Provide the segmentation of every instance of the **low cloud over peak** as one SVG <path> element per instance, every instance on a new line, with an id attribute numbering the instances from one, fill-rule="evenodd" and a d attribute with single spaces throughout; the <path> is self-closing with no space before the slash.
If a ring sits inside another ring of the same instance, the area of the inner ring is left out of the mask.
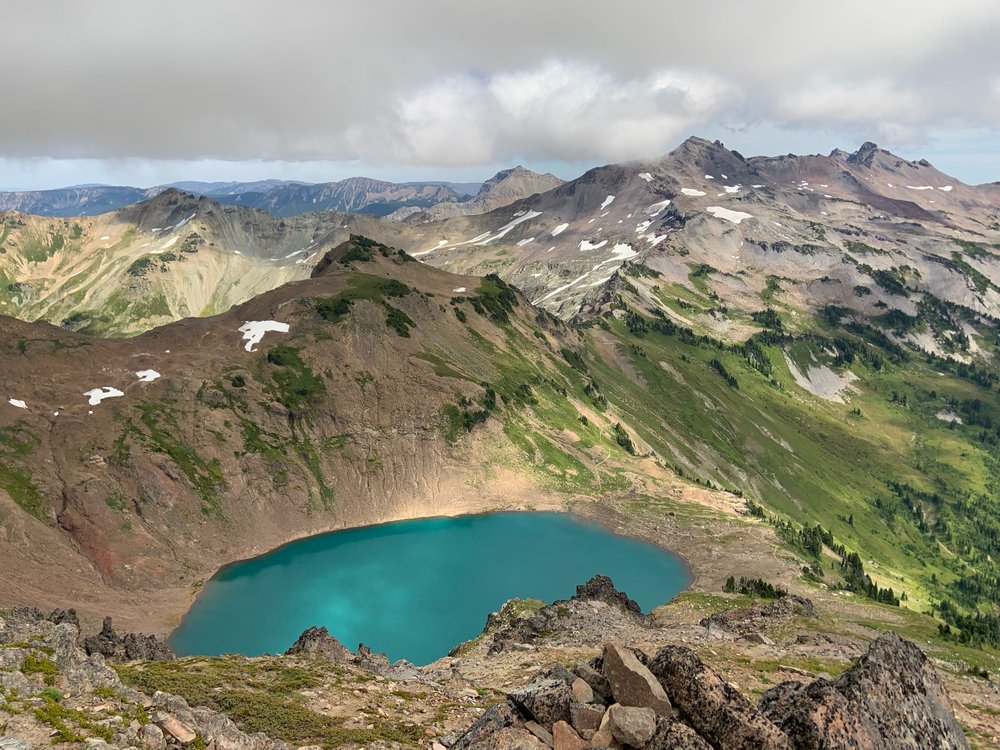
<path id="1" fill-rule="evenodd" d="M 905 150 L 954 131 L 997 140 L 1000 97 L 995 41 L 1000 35 L 1000 5 L 987 0 L 954 0 L 947 9 L 893 0 L 875 4 L 853 0 L 824 6 L 783 0 L 760 4 L 721 0 L 711 6 L 622 2 L 455 4 L 444 0 L 329 3 L 307 0 L 292 3 L 176 2 L 158 8 L 125 0 L 55 1 L 6 8 L 4 54 L 11 72 L 0 81 L 0 159 L 63 158 L 182 160 L 360 161 L 367 164 L 455 168 L 523 160 L 574 163 L 610 161 L 663 153 L 688 133 L 801 131 L 849 145 L 869 137 Z M 776 143 L 760 145 L 765 151 L 789 150 Z"/>

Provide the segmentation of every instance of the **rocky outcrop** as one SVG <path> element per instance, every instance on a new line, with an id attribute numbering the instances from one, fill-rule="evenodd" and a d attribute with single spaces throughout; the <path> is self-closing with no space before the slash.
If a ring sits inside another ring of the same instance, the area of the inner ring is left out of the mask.
<path id="1" fill-rule="evenodd" d="M 642 611 L 638 603 L 616 588 L 611 578 L 607 576 L 598 574 L 593 577 L 586 583 L 576 587 L 576 593 L 573 599 L 579 600 L 584 599 L 604 601 L 610 604 L 620 605 L 624 609 L 637 615 L 643 615 Z"/>
<path id="2" fill-rule="evenodd" d="M 812 601 L 806 598 L 794 595 L 789 595 L 773 601 L 750 606 L 723 610 L 702 619 L 699 623 L 711 632 L 720 630 L 740 636 L 744 636 L 759 632 L 775 624 L 796 616 L 815 618 L 817 614 Z"/>
<path id="3" fill-rule="evenodd" d="M 526 605 L 531 602 L 515 600 L 509 601 L 498 611 L 489 616 L 481 638 L 487 645 L 488 652 L 493 654 L 535 644 L 544 639 L 558 639 L 564 634 L 570 633 L 575 643 L 586 639 L 591 632 L 594 644 L 600 643 L 610 637 L 621 637 L 621 633 L 654 626 L 652 618 L 643 614 L 637 603 L 615 587 L 613 581 L 608 576 L 596 575 L 585 584 L 578 586 L 574 597 L 535 608 Z M 452 650 L 451 656 L 461 654 L 471 643 L 464 643 Z"/>
<path id="4" fill-rule="evenodd" d="M 955 718 L 950 702 L 940 679 L 918 647 L 893 633 L 885 633 L 873 642 L 866 653 L 834 682 L 819 680 L 807 685 L 795 682 L 783 683 L 762 696 L 761 709 L 772 721 L 801 738 L 795 748 L 896 748 L 901 747 L 954 749 L 967 748 L 968 744 Z"/>
<path id="5" fill-rule="evenodd" d="M 391 663 L 385 654 L 374 652 L 363 643 L 359 644 L 357 653 L 353 653 L 328 632 L 327 628 L 313 626 L 304 631 L 285 653 L 289 655 L 307 656 L 326 660 L 335 663 L 348 663 L 359 667 L 370 673 L 399 680 L 424 680 L 425 676 L 417 667 L 407 660 L 399 660 Z"/>
<path id="6" fill-rule="evenodd" d="M 551 726 L 558 721 L 567 721 L 571 719 L 570 706 L 573 701 L 574 697 L 569 687 L 562 680 L 543 680 L 524 687 L 507 695 L 509 700 L 523 713 L 529 716 L 543 726 Z"/>
<path id="7" fill-rule="evenodd" d="M 154 635 L 131 633 L 118 634 L 114 628 L 112 618 L 107 616 L 103 622 L 102 630 L 95 635 L 83 638 L 81 644 L 88 655 L 100 654 L 106 658 L 130 661 L 134 660 L 155 661 L 173 660 L 176 656 L 174 652 Z"/>
<path id="8" fill-rule="evenodd" d="M 288 750 L 286 745 L 263 734 L 249 734 L 241 730 L 225 715 L 204 707 L 192 707 L 181 697 L 163 692 L 147 696 L 123 684 L 117 673 L 105 664 L 104 656 L 99 650 L 88 654 L 80 645 L 79 630 L 72 617 L 45 617 L 35 609 L 17 609 L 4 614 L 0 619 L 0 678 L 16 675 L 21 684 L 9 685 L 0 679 L 0 686 L 15 691 L 37 707 L 50 698 L 33 697 L 55 689 L 59 694 L 59 703 L 64 706 L 68 699 L 99 693 L 103 709 L 115 702 L 126 716 L 147 715 L 150 722 L 124 721 L 118 716 L 101 724 L 95 721 L 88 726 L 103 727 L 100 737 L 86 737 L 85 746 L 94 750 L 106 750 L 110 747 L 153 750 L 175 750 L 200 747 L 212 750 Z M 102 634 L 84 640 L 126 649 L 125 641 L 115 634 L 108 621 Z M 5 736 L 0 744 L 2 750 L 22 750 L 37 743 L 22 743 L 20 739 Z"/>
<path id="9" fill-rule="evenodd" d="M 768 691 L 757 706 L 703 662 L 691 649 L 679 646 L 664 646 L 652 659 L 620 644 L 606 644 L 602 656 L 568 671 L 560 666 L 540 674 L 529 686 L 510 693 L 507 702 L 493 706 L 452 745 L 458 750 L 489 749 L 509 746 L 580 750 L 587 748 L 634 748 L 638 750 L 909 750 L 964 750 L 968 747 L 938 676 L 916 645 L 887 632 L 871 644 L 867 652 L 836 681 L 818 679 L 811 683 L 787 682 Z"/>
<path id="10" fill-rule="evenodd" d="M 335 662 L 348 661 L 352 659 L 354 655 L 334 637 L 329 633 L 326 627 L 317 627 L 313 626 L 304 631 L 295 642 L 285 651 L 286 655 L 303 655 L 319 657 Z"/>
<path id="11" fill-rule="evenodd" d="M 612 643 L 604 645 L 602 657 L 603 663 L 603 673 L 607 679 L 614 697 L 623 706 L 650 708 L 659 716 L 670 716 L 672 712 L 671 704 L 663 688 L 647 667 L 639 661 L 635 653 L 628 649 L 622 648 Z"/>
<path id="12" fill-rule="evenodd" d="M 877 728 L 867 717 L 858 712 L 833 684 L 826 680 L 819 679 L 809 685 L 792 681 L 783 683 L 765 693 L 760 704 L 760 711 L 794 740 L 793 746 L 798 750 L 880 750 L 885 747 Z"/>
<path id="13" fill-rule="evenodd" d="M 685 647 L 667 646 L 659 651 L 650 664 L 650 670 L 657 678 L 684 721 L 713 746 L 723 750 L 781 750 L 791 747 L 785 734 L 768 720 L 740 693 L 700 660 L 693 651 Z"/>

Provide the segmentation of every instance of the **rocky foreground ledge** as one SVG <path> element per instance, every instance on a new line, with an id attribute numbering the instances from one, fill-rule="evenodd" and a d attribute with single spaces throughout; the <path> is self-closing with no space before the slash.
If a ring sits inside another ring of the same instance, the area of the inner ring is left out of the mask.
<path id="1" fill-rule="evenodd" d="M 482 635 L 426 668 L 389 660 L 363 647 L 350 652 L 323 628 L 309 628 L 282 656 L 173 659 L 168 649 L 151 637 L 117 633 L 108 620 L 99 634 L 83 638 L 72 612 L 0 611 L 0 750 L 28 750 L 56 745 L 89 750 L 326 750 L 340 747 L 385 750 L 587 750 L 594 747 L 621 750 L 839 750 L 950 749 L 968 747 L 941 679 L 918 646 L 889 632 L 853 652 L 851 665 L 836 678 L 786 666 L 779 673 L 803 678 L 769 685 L 757 698 L 728 681 L 687 644 L 701 649 L 706 659 L 725 646 L 741 654 L 785 654 L 814 637 L 800 635 L 776 645 L 760 629 L 791 622 L 810 623 L 817 615 L 810 601 L 797 598 L 724 610 L 686 628 L 644 613 L 606 578 L 599 576 L 578 589 L 575 597 L 550 604 L 513 600 L 491 616 Z M 821 648 L 846 648 L 836 638 L 816 636 Z"/>
<path id="2" fill-rule="evenodd" d="M 592 748 L 633 748 L 645 750 L 890 750 L 897 748 L 922 748 L 938 750 L 969 748 L 939 678 L 919 648 L 889 632 L 875 640 L 859 661 L 836 680 L 817 679 L 809 683 L 788 681 L 766 692 L 756 706 L 704 663 L 692 650 L 681 646 L 665 646 L 651 660 L 644 652 L 607 642 L 600 656 L 570 669 L 557 667 L 542 674 L 530 684 L 509 694 L 507 701 L 494 706 L 457 739 L 450 750 L 588 750 Z"/>

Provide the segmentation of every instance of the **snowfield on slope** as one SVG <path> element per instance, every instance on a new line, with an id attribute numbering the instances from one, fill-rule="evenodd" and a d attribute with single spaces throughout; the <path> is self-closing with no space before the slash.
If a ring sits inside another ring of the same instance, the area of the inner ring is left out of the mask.
<path id="1" fill-rule="evenodd" d="M 114 387 L 107 387 L 95 388 L 83 393 L 83 395 L 88 396 L 88 405 L 98 405 L 104 400 L 110 398 L 122 397 L 126 394 Z"/>
<path id="2" fill-rule="evenodd" d="M 733 210 L 717 206 L 709 206 L 705 210 L 717 218 L 723 219 L 735 224 L 739 224 L 746 219 L 753 218 L 752 214 Z"/>
<path id="3" fill-rule="evenodd" d="M 289 333 L 289 324 L 271 320 L 264 321 L 247 321 L 237 330 L 243 334 L 243 338 L 246 342 L 244 349 L 249 352 L 253 352 L 255 347 L 262 339 L 265 333 L 272 332 Z"/>

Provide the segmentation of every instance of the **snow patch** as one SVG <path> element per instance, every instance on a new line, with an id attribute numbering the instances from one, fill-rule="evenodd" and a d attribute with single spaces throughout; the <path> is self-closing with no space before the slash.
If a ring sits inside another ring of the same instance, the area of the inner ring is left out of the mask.
<path id="1" fill-rule="evenodd" d="M 691 188 L 682 188 L 681 191 L 684 195 L 694 197 L 706 196 L 706 192 Z"/>
<path id="2" fill-rule="evenodd" d="M 516 243 L 518 247 L 522 247 L 526 245 L 534 240 L 534 237 L 533 237 L 521 240 Z"/>
<path id="3" fill-rule="evenodd" d="M 26 405 L 25 401 L 18 399 L 11 398 L 7 400 L 9 404 L 17 408 L 23 409 L 27 409 L 27 405 Z"/>
<path id="4" fill-rule="evenodd" d="M 589 271 L 565 285 L 559 287 L 543 297 L 534 301 L 532 304 L 538 304 L 547 300 L 557 294 L 568 289 L 588 276 L 590 272 Z"/>
<path id="5" fill-rule="evenodd" d="M 419 257 L 430 253 L 436 250 L 448 245 L 448 240 L 439 240 L 436 246 L 432 248 L 418 252 L 412 253 L 412 257 Z M 473 242 L 489 235 L 489 232 L 479 237 L 467 242 Z M 290 258 L 298 253 L 293 253 L 285 257 Z M 468 243 L 459 243 L 463 245 Z M 298 251 L 303 253 L 304 251 Z"/>
<path id="6" fill-rule="evenodd" d="M 636 227 L 635 232 L 638 233 L 644 232 L 653 222 L 651 220 L 647 220 L 639 223 Z"/>
<path id="7" fill-rule="evenodd" d="M 709 180 L 713 180 L 715 179 L 713 175 L 707 174 L 703 176 L 705 177 L 705 179 Z"/>
<path id="8" fill-rule="evenodd" d="M 477 245 L 485 245 L 503 237 L 518 225 L 535 217 L 542 215 L 542 212 L 536 211 L 528 211 L 524 212 L 518 212 L 513 220 L 499 229 L 495 234 L 475 243 Z"/>
<path id="9" fill-rule="evenodd" d="M 739 192 L 741 186 L 738 185 L 732 186 L 724 185 L 724 191 L 729 194 L 734 194 Z"/>
<path id="10" fill-rule="evenodd" d="M 651 174 L 647 172 L 643 172 L 645 173 L 639 173 L 638 176 L 641 180 L 642 179 L 647 182 L 651 182 L 653 178 Z"/>
<path id="11" fill-rule="evenodd" d="M 243 335 L 243 339 L 247 342 L 244 348 L 249 352 L 254 351 L 254 347 L 261 341 L 265 333 L 270 332 L 278 332 L 285 333 L 289 332 L 289 324 L 266 319 L 265 321 L 247 321 L 238 329 Z"/>
<path id="12" fill-rule="evenodd" d="M 458 287 L 451 290 L 455 293 L 461 293 L 466 292 L 466 288 L 464 287 Z"/>
<path id="13" fill-rule="evenodd" d="M 932 190 L 935 188 L 932 186 L 913 186 L 907 185 L 906 187 L 910 189 L 917 190 Z"/>
<path id="14" fill-rule="evenodd" d="M 98 405 L 105 399 L 125 396 L 123 392 L 113 387 L 103 387 L 101 388 L 94 388 L 82 394 L 89 397 L 88 401 L 89 405 Z"/>
<path id="15" fill-rule="evenodd" d="M 650 216 L 655 217 L 669 206 L 671 201 L 668 199 L 655 203 L 651 205 L 647 208 L 647 212 Z"/>
<path id="16" fill-rule="evenodd" d="M 723 207 L 715 206 L 710 206 L 705 209 L 715 217 L 729 221 L 735 224 L 739 224 L 746 219 L 753 218 L 751 214 L 743 212 L 731 210 Z"/>
<path id="17" fill-rule="evenodd" d="M 140 382 L 152 382 L 161 377 L 160 373 L 152 369 L 145 370 L 137 371 L 135 373 Z"/>
<path id="18" fill-rule="evenodd" d="M 594 244 L 587 240 L 580 241 L 579 250 L 582 252 L 599 249 L 600 248 L 607 244 L 607 240 L 603 240 L 598 243 Z"/>
<path id="19" fill-rule="evenodd" d="M 614 201 L 615 195 L 608 194 L 598 209 L 603 211 L 606 208 Z"/>
<path id="20" fill-rule="evenodd" d="M 110 240 L 110 236 L 106 235 L 99 238 L 102 241 Z"/>
<path id="21" fill-rule="evenodd" d="M 950 192 L 953 188 L 953 186 L 949 185 L 947 186 L 938 187 L 939 190 L 946 192 Z"/>

